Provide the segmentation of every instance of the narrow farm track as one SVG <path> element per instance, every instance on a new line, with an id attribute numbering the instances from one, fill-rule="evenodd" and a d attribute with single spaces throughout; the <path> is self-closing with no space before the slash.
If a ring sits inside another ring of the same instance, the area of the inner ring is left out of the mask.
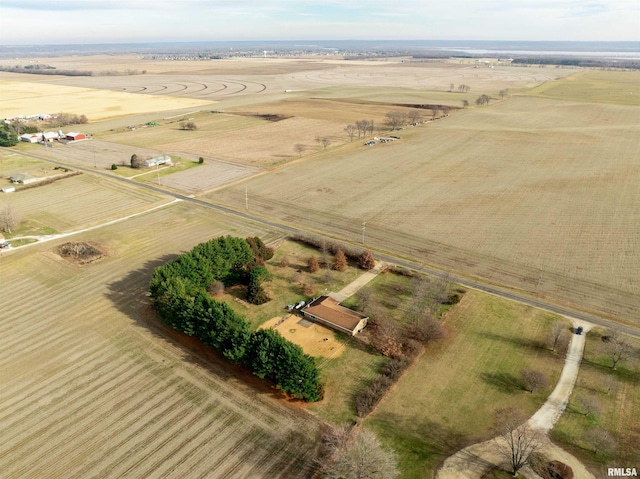
<path id="1" fill-rule="evenodd" d="M 78 265 L 59 258 L 54 251 L 64 238 L 16 250 L 0 258 L 0 274 L 13 276 L 12 285 L 0 291 L 3 308 L 0 329 L 5 341 L 0 352 L 0 428 L 4 431 L 0 450 L 0 469 L 5 477 L 71 478 L 228 477 L 310 477 L 314 467 L 317 421 L 303 412 L 273 400 L 268 393 L 251 389 L 224 369 L 224 365 L 202 360 L 149 327 L 150 313 L 145 292 L 153 266 L 187 246 L 234 230 L 241 235 L 257 234 L 274 240 L 283 234 L 206 210 L 181 202 L 77 235 L 80 240 L 111 243 L 111 253 L 94 264 Z"/>

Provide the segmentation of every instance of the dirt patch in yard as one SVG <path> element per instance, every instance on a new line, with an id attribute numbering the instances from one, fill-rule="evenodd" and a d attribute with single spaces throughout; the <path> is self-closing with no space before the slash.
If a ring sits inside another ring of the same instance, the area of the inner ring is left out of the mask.
<path id="1" fill-rule="evenodd" d="M 68 242 L 56 248 L 56 253 L 60 255 L 63 258 L 75 263 L 81 264 L 92 263 L 97 261 L 104 257 L 105 253 L 95 245 L 83 242 Z"/>
<path id="2" fill-rule="evenodd" d="M 307 321 L 299 316 L 291 314 L 284 315 L 286 316 L 273 318 L 263 324 L 262 328 L 271 328 L 276 330 L 286 339 L 302 347 L 305 353 L 315 357 L 336 357 L 343 353 L 344 341 L 336 335 L 336 333 L 330 329 L 319 324 Z"/>

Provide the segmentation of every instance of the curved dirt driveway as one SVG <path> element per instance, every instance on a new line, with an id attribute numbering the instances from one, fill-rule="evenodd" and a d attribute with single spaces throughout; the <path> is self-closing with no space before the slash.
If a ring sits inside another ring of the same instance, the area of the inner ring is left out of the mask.
<path id="1" fill-rule="evenodd" d="M 593 326 L 589 323 L 569 317 L 575 327 L 583 326 L 584 335 L 572 335 L 565 362 L 559 381 L 551 394 L 545 403 L 528 421 L 529 426 L 540 431 L 545 435 L 541 452 L 551 459 L 558 460 L 569 465 L 573 470 L 576 477 L 590 479 L 595 479 L 593 475 L 587 471 L 583 464 L 573 456 L 551 442 L 546 435 L 553 427 L 565 409 L 576 381 L 585 343 L 586 332 Z M 504 459 L 500 454 L 499 444 L 495 438 L 484 442 L 474 444 L 454 454 L 446 459 L 436 475 L 436 479 L 472 479 L 479 478 L 492 467 L 504 463 Z M 537 477 L 525 468 L 519 472 L 530 477 Z"/>

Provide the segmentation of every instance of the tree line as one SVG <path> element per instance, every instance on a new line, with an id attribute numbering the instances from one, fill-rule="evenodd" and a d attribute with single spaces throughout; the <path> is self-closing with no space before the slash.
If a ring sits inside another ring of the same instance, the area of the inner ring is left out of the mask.
<path id="1" fill-rule="evenodd" d="M 274 253 L 258 238 L 245 239 L 227 236 L 214 239 L 196 246 L 190 251 L 155 269 L 149 288 L 155 309 L 163 321 L 176 330 L 197 338 L 207 345 L 214 348 L 232 362 L 246 366 L 257 376 L 271 381 L 279 388 L 295 397 L 309 401 L 317 401 L 322 398 L 323 390 L 315 360 L 296 345 L 283 338 L 276 330 L 251 331 L 249 323 L 224 302 L 216 301 L 207 290 L 218 281 L 226 285 L 248 284 L 249 295 L 260 296 L 263 300 L 267 296 L 262 289 L 261 283 L 269 278 L 269 274 L 263 264 Z"/>

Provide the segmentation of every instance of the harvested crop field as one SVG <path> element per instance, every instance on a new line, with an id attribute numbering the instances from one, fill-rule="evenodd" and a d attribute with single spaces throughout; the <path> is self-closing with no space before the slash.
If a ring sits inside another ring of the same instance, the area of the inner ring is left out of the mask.
<path id="1" fill-rule="evenodd" d="M 138 188 L 134 188 L 90 175 L 82 174 L 51 183 L 17 192 L 10 197 L 12 208 L 24 219 L 26 231 L 20 231 L 26 234 L 33 233 L 29 228 L 45 227 L 57 232 L 67 232 L 95 225 L 169 202 L 162 195 Z"/>
<path id="2" fill-rule="evenodd" d="M 162 185 L 173 189 L 192 194 L 199 194 L 245 177 L 253 175 L 261 170 L 252 167 L 208 159 L 202 164 L 181 172 L 173 173 L 162 178 Z"/>
<path id="3" fill-rule="evenodd" d="M 314 140 L 319 136 L 333 138 L 337 137 L 344 141 L 343 126 L 327 121 L 302 118 L 291 118 L 268 123 L 250 129 L 233 131 L 223 135 L 163 144 L 157 146 L 168 151 L 177 151 L 220 159 L 257 167 L 267 167 L 299 157 L 293 148 L 297 143 L 304 144 L 307 149 L 312 151 L 323 148 Z"/>
<path id="4" fill-rule="evenodd" d="M 40 113 L 51 113 L 66 112 L 81 115 L 86 115 L 90 121 L 97 121 L 110 118 L 153 111 L 153 112 L 173 110 L 211 105 L 210 101 L 172 97 L 164 95 L 145 96 L 129 94 L 125 92 L 114 92 L 88 88 L 48 84 L 43 82 L 15 81 L 0 80 L 0 111 L 7 117 Z"/>
<path id="5" fill-rule="evenodd" d="M 145 293 L 153 266 L 197 243 L 221 234 L 260 235 L 269 240 L 270 233 L 196 207 L 179 204 L 78 236 L 75 240 L 98 245 L 109 244 L 110 255 L 97 262 L 81 265 L 61 259 L 55 251 L 65 240 L 40 244 L 0 257 L 0 275 L 13 278 L 0 291 L 3 312 L 0 327 L 4 340 L 0 356 L 0 428 L 4 431 L 0 452 L 0 469 L 5 477 L 71 478 L 102 477 L 148 478 L 153 477 L 305 478 L 311 476 L 316 445 L 317 422 L 303 412 L 271 398 L 278 392 L 264 388 L 252 389 L 245 384 L 252 376 L 240 379 L 214 357 L 192 353 L 193 343 L 187 348 L 170 339 L 155 327 Z"/>
<path id="6" fill-rule="evenodd" d="M 491 107 L 457 112 L 434 123 L 400 132 L 401 141 L 368 148 L 354 142 L 314 158 L 211 194 L 209 198 L 239 208 L 244 207 L 245 186 L 251 193 L 251 210 L 262 214 L 354 242 L 360 242 L 362 220 L 366 220 L 367 245 L 405 255 L 449 269 L 629 321 L 640 313 L 640 229 L 636 219 L 640 213 L 640 147 L 639 109 L 615 105 L 565 102 L 536 98 L 514 97 Z"/>

